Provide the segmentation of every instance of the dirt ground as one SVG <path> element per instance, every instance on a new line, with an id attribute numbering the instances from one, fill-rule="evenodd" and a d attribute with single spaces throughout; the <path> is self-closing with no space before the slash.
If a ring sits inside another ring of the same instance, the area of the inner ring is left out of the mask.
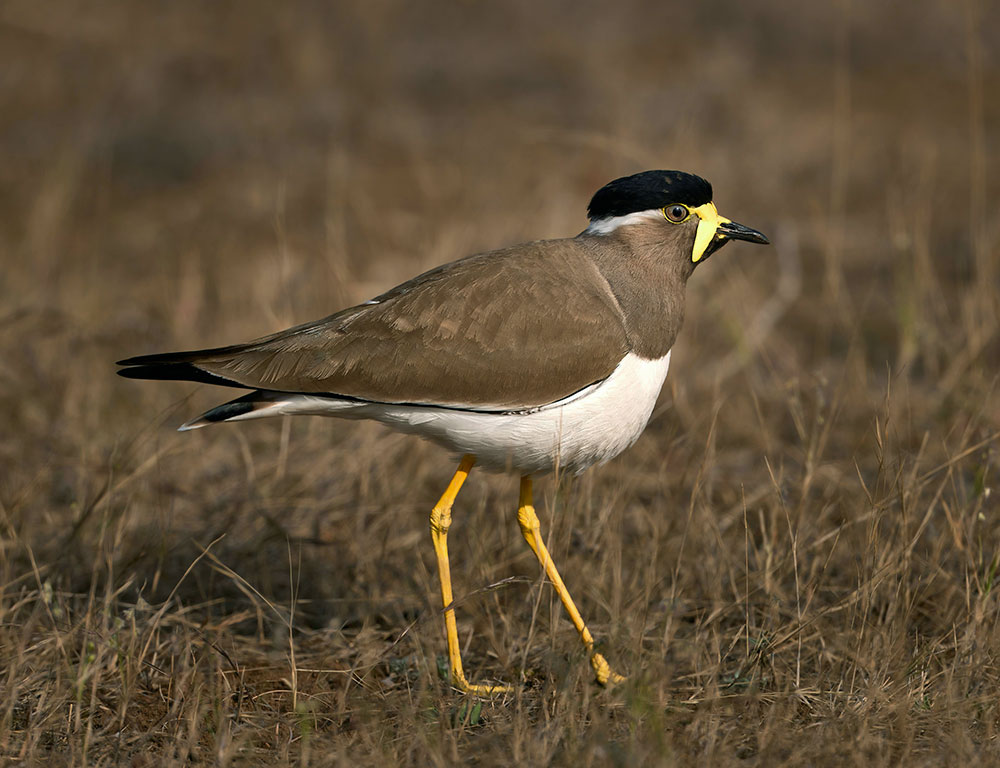
<path id="1" fill-rule="evenodd" d="M 1000 487 L 1000 5 L 979 0 L 901 3 L 577 2 L 96 2 L 10 0 L 0 5 L 0 746 L 5 765 L 617 765 L 994 765 L 1000 763 Z M 721 213 L 769 234 L 773 248 L 734 244 L 699 268 L 688 288 L 687 318 L 654 419 L 632 450 L 581 477 L 537 480 L 537 506 L 553 555 L 609 661 L 629 679 L 608 691 L 595 685 L 573 629 L 516 527 L 517 478 L 474 472 L 458 500 L 450 540 L 460 633 L 469 678 L 513 682 L 513 694 L 477 702 L 450 689 L 428 513 L 455 468 L 445 451 L 372 424 L 308 418 L 235 424 L 180 435 L 173 428 L 230 395 L 217 387 L 118 379 L 112 362 L 125 356 L 242 341 L 358 303 L 425 269 L 476 251 L 581 231 L 590 194 L 612 178 L 649 168 L 680 168 L 709 178 Z"/>

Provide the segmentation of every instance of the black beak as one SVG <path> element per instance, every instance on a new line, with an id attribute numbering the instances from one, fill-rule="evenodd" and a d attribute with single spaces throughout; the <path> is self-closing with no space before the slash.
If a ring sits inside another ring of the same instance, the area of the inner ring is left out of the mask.
<path id="1" fill-rule="evenodd" d="M 760 232 L 756 230 L 734 222 L 727 222 L 718 226 L 716 232 L 716 238 L 730 239 L 735 240 L 742 240 L 759 244 L 770 244 L 768 238 Z"/>
<path id="2" fill-rule="evenodd" d="M 698 263 L 705 261 L 709 255 L 710 256 L 731 240 L 742 240 L 753 243 L 762 244 L 770 244 L 768 238 L 759 231 L 734 222 L 728 221 L 717 226 L 715 235 Z"/>

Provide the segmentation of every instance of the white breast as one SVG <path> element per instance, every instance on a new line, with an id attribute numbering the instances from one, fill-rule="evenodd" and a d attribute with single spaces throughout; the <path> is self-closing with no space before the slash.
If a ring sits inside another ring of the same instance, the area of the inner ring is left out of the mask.
<path id="1" fill-rule="evenodd" d="M 268 415 L 309 413 L 350 418 L 372 418 L 403 432 L 418 434 L 460 454 L 474 454 L 478 465 L 493 470 L 512 470 L 522 474 L 545 472 L 558 468 L 575 473 L 613 458 L 633 444 L 647 424 L 668 370 L 670 353 L 658 360 L 645 360 L 632 353 L 627 354 L 608 378 L 564 400 L 530 412 L 518 413 L 485 413 L 427 406 L 349 403 L 324 397 L 295 395 L 275 405 Z"/>

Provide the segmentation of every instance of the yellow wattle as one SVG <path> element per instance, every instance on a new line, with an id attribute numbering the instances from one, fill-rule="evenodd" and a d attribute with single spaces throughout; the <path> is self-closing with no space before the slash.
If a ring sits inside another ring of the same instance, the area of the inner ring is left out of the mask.
<path id="1" fill-rule="evenodd" d="M 731 221 L 720 215 L 713 203 L 709 202 L 691 210 L 699 217 L 699 221 L 692 253 L 692 262 L 696 263 L 701 259 L 712 240 L 715 236 L 719 225 Z"/>

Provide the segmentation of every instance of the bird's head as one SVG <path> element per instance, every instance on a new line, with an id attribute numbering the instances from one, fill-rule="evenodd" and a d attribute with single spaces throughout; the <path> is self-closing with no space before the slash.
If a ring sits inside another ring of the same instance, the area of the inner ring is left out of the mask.
<path id="1" fill-rule="evenodd" d="M 734 222 L 719 214 L 712 200 L 712 187 L 706 180 L 696 175 L 670 170 L 651 170 L 616 179 L 597 191 L 588 205 L 589 225 L 583 235 L 602 236 L 627 229 L 642 234 L 643 240 L 676 245 L 674 250 L 691 271 L 732 239 L 768 245 L 769 241 L 761 232 Z"/>

